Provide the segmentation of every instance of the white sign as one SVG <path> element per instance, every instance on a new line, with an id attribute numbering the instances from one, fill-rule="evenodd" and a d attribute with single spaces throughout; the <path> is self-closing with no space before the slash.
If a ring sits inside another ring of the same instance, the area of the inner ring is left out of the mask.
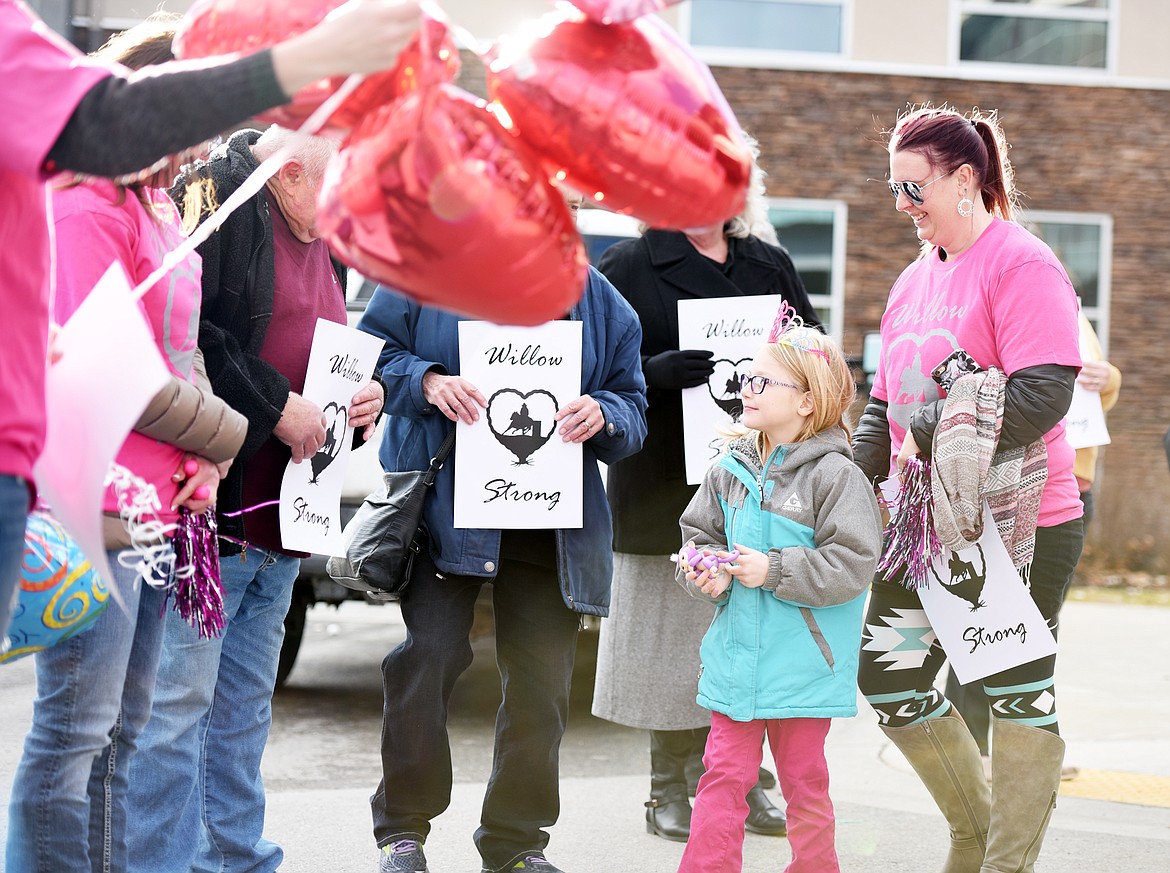
<path id="1" fill-rule="evenodd" d="M 1055 639 L 1014 566 L 996 528 L 990 509 L 984 502 L 984 533 L 976 544 L 956 552 L 946 549 L 932 564 L 927 584 L 917 591 L 931 625 L 959 680 L 964 684 L 1056 653 Z"/>
<path id="2" fill-rule="evenodd" d="M 581 396 L 582 323 L 562 320 L 535 327 L 500 326 L 484 322 L 463 321 L 459 325 L 460 375 L 480 390 L 489 403 L 475 424 L 458 423 L 454 475 L 454 527 L 459 528 L 505 529 L 566 529 L 582 527 L 583 461 L 581 444 L 563 442 L 555 415 L 567 403 Z"/>
<path id="3" fill-rule="evenodd" d="M 682 390 L 683 434 L 687 483 L 700 484 L 707 469 L 720 454 L 725 441 L 719 432 L 719 427 L 738 423 L 742 414 L 742 402 L 740 396 L 740 376 L 746 373 L 751 361 L 766 341 L 783 298 L 778 295 L 678 300 L 679 349 L 705 349 L 713 352 L 715 368 L 706 385 Z"/>
<path id="4" fill-rule="evenodd" d="M 120 265 L 113 264 L 59 332 L 55 345 L 62 358 L 48 369 L 46 384 L 46 443 L 34 470 L 38 488 L 58 521 L 71 534 L 102 579 L 109 583 L 112 577 L 107 561 L 102 526 L 102 504 L 108 467 L 152 397 L 169 383 L 170 375 L 142 313 L 131 297 L 128 279 Z M 116 589 L 111 589 L 116 600 L 125 605 Z"/>
<path id="5" fill-rule="evenodd" d="M 1106 425 L 1106 421 L 1099 392 L 1087 390 L 1078 384 L 1074 384 L 1074 391 L 1071 404 L 1065 418 L 1066 436 L 1071 446 L 1075 449 L 1096 446 L 1108 445 L 1111 441 Z"/>
<path id="6" fill-rule="evenodd" d="M 354 431 L 348 424 L 349 406 L 354 395 L 369 383 L 383 345 L 382 339 L 347 326 L 318 318 L 302 396 L 322 408 L 326 419 L 325 442 L 314 456 L 298 464 L 290 461 L 285 471 L 280 492 L 279 517 L 282 543 L 287 549 L 328 555 L 344 554 L 340 516 L 340 502 Z"/>

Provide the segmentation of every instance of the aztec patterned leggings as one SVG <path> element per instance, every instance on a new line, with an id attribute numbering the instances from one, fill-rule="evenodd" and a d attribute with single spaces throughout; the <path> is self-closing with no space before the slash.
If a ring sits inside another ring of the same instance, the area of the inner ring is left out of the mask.
<path id="1" fill-rule="evenodd" d="M 952 705 L 933 683 L 946 658 L 916 594 L 897 583 L 875 578 L 863 630 L 859 679 L 859 689 L 877 713 L 881 726 L 894 728 L 908 726 L 947 714 Z M 993 716 L 1058 733 L 1054 682 L 1055 654 L 984 678 L 983 684 Z M 1084 536 L 1081 518 L 1051 527 L 1037 529 L 1034 556 L 1030 570 L 1029 592 L 1053 632 L 1057 633 L 1059 612 L 1081 552 Z"/>

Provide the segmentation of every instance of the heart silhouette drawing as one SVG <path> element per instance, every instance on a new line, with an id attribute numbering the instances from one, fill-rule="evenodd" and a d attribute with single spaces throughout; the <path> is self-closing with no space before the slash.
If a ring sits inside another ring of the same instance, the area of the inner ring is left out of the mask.
<path id="1" fill-rule="evenodd" d="M 715 359 L 714 370 L 707 383 L 708 390 L 715 404 L 734 422 L 738 422 L 742 416 L 743 408 L 741 394 L 740 376 L 747 371 L 747 365 L 751 362 L 750 357 L 733 361 L 726 359 Z"/>
<path id="2" fill-rule="evenodd" d="M 530 464 L 529 458 L 551 438 L 556 426 L 555 416 L 559 408 L 555 395 L 546 390 L 538 389 L 525 393 L 509 388 L 497 390 L 489 399 L 487 409 L 488 426 L 497 441 L 516 457 L 515 465 Z"/>
<path id="3" fill-rule="evenodd" d="M 320 475 L 336 458 L 340 451 L 346 428 L 348 415 L 347 407 L 331 402 L 322 409 L 326 419 L 326 432 L 324 441 L 318 451 L 310 460 L 312 472 L 310 484 L 317 484 Z"/>

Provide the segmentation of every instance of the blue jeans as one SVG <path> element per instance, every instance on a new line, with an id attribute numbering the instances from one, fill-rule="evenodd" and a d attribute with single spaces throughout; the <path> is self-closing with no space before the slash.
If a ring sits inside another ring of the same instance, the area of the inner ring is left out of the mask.
<path id="1" fill-rule="evenodd" d="M 570 688 L 580 617 L 564 605 L 556 570 L 505 560 L 492 586 L 497 660 L 503 686 L 503 700 L 496 719 L 493 763 L 475 841 L 487 869 L 500 870 L 524 850 L 543 850 L 549 841 L 547 830 L 559 817 L 559 748 L 568 717 Z M 408 638 L 383 660 L 384 706 L 382 741 L 382 781 L 371 800 L 375 838 L 381 847 L 402 836 L 425 840 L 432 820 L 449 806 L 452 784 L 452 764 L 447 724 L 448 704 L 454 683 L 473 661 L 469 635 L 483 578 L 437 573 L 425 550 L 400 603 Z"/>
<path id="2" fill-rule="evenodd" d="M 12 475 L 0 475 L 0 650 L 5 641 L 13 603 L 16 593 L 23 548 L 30 493 L 26 481 Z"/>
<path id="3" fill-rule="evenodd" d="M 221 639 L 203 639 L 174 613 L 167 616 L 163 654 L 156 687 L 154 708 L 131 774 L 130 870 L 139 873 L 180 873 L 230 870 L 234 873 L 275 872 L 284 856 L 279 846 L 263 838 L 265 802 L 260 766 L 271 723 L 271 700 L 284 632 L 283 626 L 300 560 L 279 553 L 250 547 L 243 553 L 220 560 L 227 625 Z"/>
<path id="4" fill-rule="evenodd" d="M 126 869 L 126 841 L 128 774 L 139 736 L 148 719 L 162 641 L 164 593 L 143 583 L 134 586 L 134 573 L 117 563 L 117 552 L 109 552 L 109 562 L 127 610 L 112 602 L 89 629 L 35 655 L 37 690 L 32 724 L 14 780 L 10 807 L 6 861 L 8 873 L 41 873 L 122 871 Z"/>

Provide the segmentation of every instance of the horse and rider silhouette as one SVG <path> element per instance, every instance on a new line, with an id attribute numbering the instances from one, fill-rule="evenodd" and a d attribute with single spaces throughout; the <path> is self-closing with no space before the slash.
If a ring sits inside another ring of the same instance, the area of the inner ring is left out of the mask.
<path id="1" fill-rule="evenodd" d="M 540 436 L 540 423 L 531 417 L 527 403 L 523 403 L 518 411 L 512 413 L 506 434 L 516 433 L 521 434 L 528 434 L 534 436 Z"/>

